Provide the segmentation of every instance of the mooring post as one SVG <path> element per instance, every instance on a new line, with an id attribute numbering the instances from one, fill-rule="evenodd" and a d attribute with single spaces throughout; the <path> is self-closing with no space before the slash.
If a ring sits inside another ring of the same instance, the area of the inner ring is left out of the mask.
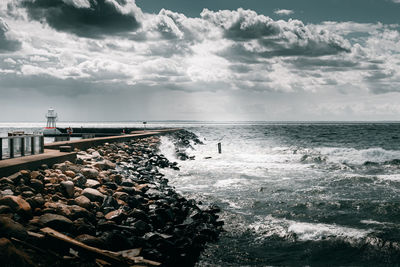
<path id="1" fill-rule="evenodd" d="M 34 155 L 35 153 L 35 138 L 33 135 L 31 138 L 31 155 Z"/>
<path id="2" fill-rule="evenodd" d="M 44 153 L 44 137 L 42 134 L 40 137 L 40 153 Z"/>
<path id="3" fill-rule="evenodd" d="M 2 160 L 3 152 L 3 140 L 4 139 L 0 138 L 0 160 Z"/>
<path id="4" fill-rule="evenodd" d="M 14 138 L 11 137 L 9 140 L 9 154 L 10 158 L 14 158 Z"/>
<path id="5" fill-rule="evenodd" d="M 221 154 L 222 152 L 222 147 L 221 143 L 218 143 L 218 153 Z"/>
<path id="6" fill-rule="evenodd" d="M 25 156 L 25 137 L 21 137 L 20 150 L 21 148 L 21 156 Z"/>

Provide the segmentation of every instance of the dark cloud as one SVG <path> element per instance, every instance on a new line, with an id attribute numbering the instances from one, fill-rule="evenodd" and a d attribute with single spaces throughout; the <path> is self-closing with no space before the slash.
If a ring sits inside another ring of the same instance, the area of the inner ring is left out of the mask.
<path id="1" fill-rule="evenodd" d="M 16 51 L 20 49 L 21 47 L 21 42 L 9 36 L 8 37 L 9 28 L 5 21 L 3 21 L 0 17 L 0 53 L 3 53 Z"/>
<path id="2" fill-rule="evenodd" d="M 83 37 L 98 38 L 107 35 L 116 35 L 135 30 L 140 26 L 138 17 L 140 10 L 135 4 L 134 0 L 23 0 L 21 4 L 26 8 L 31 19 L 47 22 L 53 29 L 69 32 Z"/>
<path id="3" fill-rule="evenodd" d="M 301 21 L 295 20 L 284 21 L 282 20 L 276 21 L 263 15 L 258 15 L 255 11 L 239 9 L 236 11 L 230 11 L 226 10 L 215 12 L 206 9 L 201 14 L 202 18 L 212 23 L 222 29 L 225 38 L 235 41 L 235 43 L 223 53 L 230 56 L 234 53 L 248 56 L 252 55 L 263 58 L 269 58 L 279 56 L 304 56 L 317 57 L 327 55 L 332 55 L 351 51 L 351 46 L 349 42 L 338 35 L 324 30 L 318 30 L 310 26 L 304 25 Z"/>

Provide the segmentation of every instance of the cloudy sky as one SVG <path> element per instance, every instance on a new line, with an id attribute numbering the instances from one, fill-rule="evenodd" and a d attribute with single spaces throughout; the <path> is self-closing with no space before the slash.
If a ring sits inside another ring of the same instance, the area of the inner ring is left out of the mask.
<path id="1" fill-rule="evenodd" d="M 169 0 L 0 0 L 0 121 L 41 121 L 48 107 L 55 107 L 62 121 L 171 120 L 400 120 L 400 0 L 205 0 L 199 1 Z"/>

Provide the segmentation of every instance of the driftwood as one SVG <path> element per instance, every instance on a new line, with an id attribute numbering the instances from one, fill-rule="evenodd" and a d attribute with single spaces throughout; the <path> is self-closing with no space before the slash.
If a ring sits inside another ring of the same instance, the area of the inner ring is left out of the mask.
<path id="1" fill-rule="evenodd" d="M 157 266 L 161 265 L 161 263 L 145 259 L 139 256 L 141 249 L 135 249 L 118 252 L 114 252 L 93 247 L 85 244 L 63 234 L 53 229 L 47 227 L 40 230 L 50 237 L 54 238 L 67 244 L 73 248 L 79 251 L 83 251 L 87 253 L 91 254 L 97 259 L 101 259 L 97 263 L 101 265 L 106 266 L 108 262 L 115 266 L 130 266 L 134 264 L 144 264 L 148 265 Z"/>

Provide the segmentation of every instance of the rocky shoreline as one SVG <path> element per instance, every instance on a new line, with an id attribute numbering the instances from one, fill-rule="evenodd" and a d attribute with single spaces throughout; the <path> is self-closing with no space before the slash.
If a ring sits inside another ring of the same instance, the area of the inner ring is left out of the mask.
<path id="1" fill-rule="evenodd" d="M 207 243 L 217 240 L 222 228 L 223 222 L 218 220 L 219 209 L 216 205 L 201 210 L 195 200 L 186 199 L 168 185 L 168 180 L 159 172 L 159 168 L 171 168 L 179 171 L 178 163 L 170 161 L 158 152 L 160 140 L 157 136 L 128 142 L 107 144 L 78 152 L 77 162 L 66 162 L 49 167 L 44 165 L 40 170 L 32 171 L 22 170 L 15 174 L 0 179 L 0 266 L 132 266 L 136 264 L 140 266 L 193 266 Z M 186 131 L 180 131 L 169 135 L 176 147 L 177 157 L 183 160 L 194 159 L 185 153 L 184 148 L 202 142 L 193 134 Z"/>

